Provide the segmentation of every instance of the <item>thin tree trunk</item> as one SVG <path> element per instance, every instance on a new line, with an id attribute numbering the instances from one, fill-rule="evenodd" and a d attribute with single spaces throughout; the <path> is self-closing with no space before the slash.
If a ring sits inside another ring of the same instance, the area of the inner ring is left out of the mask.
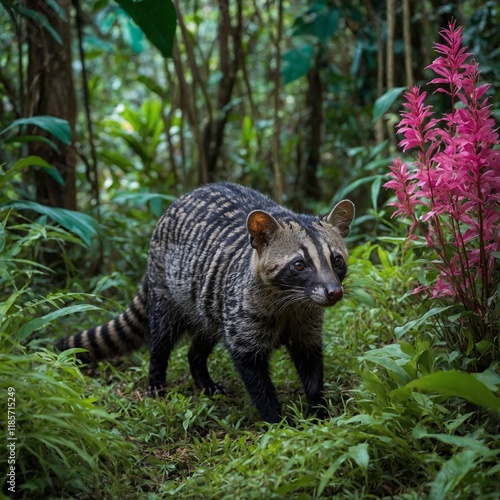
<path id="1" fill-rule="evenodd" d="M 365 3 L 370 21 L 374 27 L 376 35 L 377 45 L 377 96 L 380 97 L 384 91 L 384 54 L 383 49 L 384 49 L 381 25 L 379 20 L 370 1 L 371 0 L 365 0 Z M 377 144 L 383 143 L 384 138 L 384 124 L 382 118 L 379 118 L 375 125 L 375 135 Z"/>
<path id="2" fill-rule="evenodd" d="M 387 33 L 386 60 L 386 80 L 387 90 L 394 88 L 394 40 L 395 34 L 396 0 L 386 0 Z M 396 137 L 393 124 L 387 123 L 387 130 L 390 142 L 394 145 L 396 144 Z"/>
<path id="3" fill-rule="evenodd" d="M 81 68 L 82 80 L 83 100 L 86 118 L 87 138 L 90 151 L 91 163 L 86 162 L 87 168 L 87 177 L 91 185 L 92 194 L 96 208 L 97 219 L 100 221 L 100 200 L 99 173 L 97 157 L 97 153 L 94 141 L 93 125 L 92 121 L 89 89 L 88 80 L 83 43 L 83 22 L 84 17 L 80 4 L 80 0 L 72 0 L 76 16 L 76 22 L 78 37 L 78 46 Z"/>
<path id="4" fill-rule="evenodd" d="M 231 101 L 242 54 L 241 39 L 243 26 L 242 21 L 242 0 L 236 0 L 235 4 L 236 14 L 236 22 L 232 24 L 230 9 L 231 0 L 218 0 L 219 14 L 217 41 L 220 79 L 216 101 L 215 105 L 210 99 L 207 83 L 208 75 L 202 75 L 200 68 L 209 69 L 207 62 L 208 56 L 198 64 L 195 54 L 195 46 L 184 22 L 178 0 L 173 0 L 178 12 L 178 21 L 184 44 L 186 49 L 187 63 L 192 75 L 192 83 L 188 84 L 184 74 L 184 68 L 178 51 L 174 52 L 174 60 L 178 79 L 180 83 L 181 101 L 186 108 L 189 117 L 190 127 L 196 139 L 199 156 L 198 183 L 203 184 L 214 180 L 216 176 L 216 168 L 222 146 L 225 128 L 229 112 L 228 106 Z M 198 119 L 196 107 L 197 102 L 197 88 L 201 91 L 204 99 L 203 120 Z M 187 93 L 191 91 L 191 103 L 189 103 Z M 202 120 L 206 125 L 201 127 Z M 197 46 L 199 53 L 202 50 Z"/>
<path id="5" fill-rule="evenodd" d="M 412 49 L 411 38 L 411 22 L 410 5 L 409 0 L 402 0 L 403 28 L 404 47 L 405 59 L 405 63 L 406 85 L 409 87 L 414 84 L 413 71 Z"/>
<path id="6" fill-rule="evenodd" d="M 68 120 L 74 137 L 76 114 L 76 103 L 72 71 L 70 20 L 69 2 L 59 0 L 60 8 L 65 12 L 66 20 L 62 19 L 47 3 L 36 0 L 26 0 L 27 7 L 43 14 L 62 39 L 62 44 L 58 43 L 52 35 L 36 21 L 30 20 L 30 36 L 28 40 L 28 67 L 27 116 L 48 115 Z M 43 142 L 31 142 L 29 148 L 29 154 L 40 156 L 57 169 L 61 174 L 66 185 L 61 185 L 45 172 L 37 171 L 35 176 L 36 200 L 42 204 L 76 210 L 76 177 L 75 168 L 77 156 L 73 146 L 58 143 L 59 152 Z M 38 132 L 41 136 L 44 132 Z"/>
<path id="7" fill-rule="evenodd" d="M 189 85 L 185 76 L 186 75 L 179 51 L 178 46 L 174 45 L 172 55 L 179 87 L 179 97 L 180 107 L 182 111 L 181 142 L 181 147 L 183 160 L 182 164 L 184 173 L 186 174 L 185 164 L 186 158 L 184 143 L 184 134 L 183 130 L 186 117 L 192 131 L 198 152 L 199 156 L 199 175 L 202 176 L 204 172 L 207 172 L 206 162 L 206 158 L 204 154 L 203 141 L 201 130 L 201 126 L 199 122 L 195 107 L 195 102 L 194 98 L 190 92 Z M 188 187 L 185 184 L 184 188 Z M 186 182 L 186 175 L 184 177 Z"/>
<path id="8" fill-rule="evenodd" d="M 280 115 L 281 103 L 281 44 L 283 33 L 283 0 L 279 0 L 278 5 L 278 23 L 276 45 L 276 65 L 274 77 L 274 120 L 273 143 L 273 165 L 275 181 L 275 197 L 277 202 L 282 204 L 283 190 L 283 185 L 280 159 L 281 151 L 281 143 L 280 139 L 281 129 L 281 119 Z"/>
<path id="9" fill-rule="evenodd" d="M 386 55 L 387 69 L 386 76 L 387 90 L 393 89 L 394 85 L 394 46 L 395 24 L 395 16 L 396 0 L 386 0 L 387 32 L 387 40 Z"/>
<path id="10" fill-rule="evenodd" d="M 321 158 L 320 151 L 322 139 L 323 109 L 323 87 L 321 78 L 322 52 L 317 55 L 314 67 L 310 69 L 307 75 L 308 86 L 306 98 L 306 102 L 309 116 L 308 119 L 308 144 L 306 147 L 308 153 L 305 166 L 304 187 L 303 185 L 304 193 L 308 196 L 318 201 L 321 197 L 321 189 L 318 181 L 317 172 Z"/>
<path id="11" fill-rule="evenodd" d="M 177 172 L 177 164 L 174 144 L 171 132 L 172 122 L 175 110 L 175 86 L 171 80 L 169 71 L 168 62 L 164 60 L 164 73 L 167 81 L 168 95 L 166 94 L 162 96 L 162 112 L 161 114 L 166 138 L 168 146 L 168 151 L 170 163 L 170 168 L 173 178 L 173 192 L 178 197 L 179 179 Z M 168 113 L 165 109 L 169 109 Z"/>
<path id="12" fill-rule="evenodd" d="M 227 107 L 231 101 L 242 54 L 241 49 L 242 23 L 242 0 L 237 0 L 236 5 L 237 10 L 235 27 L 231 21 L 229 0 L 219 0 L 219 21 L 218 34 L 219 56 L 219 69 L 221 76 L 217 98 L 216 115 L 210 118 L 204 129 L 204 149 L 207 160 L 207 171 L 205 176 L 199 180 L 204 183 L 214 180 L 218 158 L 219 158 L 229 111 Z"/>

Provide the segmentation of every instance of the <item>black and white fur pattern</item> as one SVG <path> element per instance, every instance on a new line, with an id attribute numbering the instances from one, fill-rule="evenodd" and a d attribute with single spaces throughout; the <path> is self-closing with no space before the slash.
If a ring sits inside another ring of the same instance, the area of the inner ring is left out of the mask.
<path id="1" fill-rule="evenodd" d="M 325 217 L 296 214 L 255 191 L 235 184 L 220 183 L 203 186 L 177 199 L 166 211 L 157 224 L 150 245 L 147 274 L 143 284 L 125 312 L 106 324 L 58 341 L 57 348 L 83 347 L 89 351 L 82 358 L 87 361 L 113 357 L 136 348 L 145 341 L 150 345 L 149 395 L 157 395 L 166 392 L 166 370 L 171 351 L 184 333 L 189 332 L 192 338 L 188 356 L 191 372 L 197 385 L 210 395 L 223 391 L 222 386 L 211 379 L 207 368 L 207 358 L 221 339 L 225 344 L 252 400 L 263 420 L 273 423 L 281 420 L 280 405 L 269 373 L 269 359 L 272 351 L 281 345 L 285 345 L 294 363 L 305 391 L 310 413 L 324 417 L 322 335 L 323 311 L 343 298 L 342 281 L 346 274 L 347 251 L 344 240 L 354 216 L 354 204 L 344 199 Z"/>

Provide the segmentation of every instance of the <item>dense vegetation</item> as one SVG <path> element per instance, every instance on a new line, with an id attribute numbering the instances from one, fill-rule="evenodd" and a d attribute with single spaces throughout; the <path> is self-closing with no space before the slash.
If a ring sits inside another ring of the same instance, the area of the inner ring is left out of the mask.
<path id="1" fill-rule="evenodd" d="M 495 121 L 498 114 L 498 7 L 495 2 L 259 1 L 143 2 L 144 10 L 127 1 L 2 1 L 0 24 L 0 377 L 1 427 L 16 437 L 13 456 L 8 446 L 0 458 L 4 471 L 15 461 L 15 494 L 25 498 L 77 497 L 86 498 L 333 498 L 497 498 L 500 487 L 500 330 L 500 159 Z M 148 359 L 145 351 L 90 369 L 81 367 L 72 352 L 54 353 L 54 339 L 108 320 L 132 299 L 145 268 L 149 236 L 159 215 L 172 199 L 198 184 L 217 179 L 232 180 L 259 188 L 294 208 L 319 212 L 344 196 L 354 199 L 359 213 L 349 241 L 351 254 L 344 301 L 327 312 L 325 328 L 325 376 L 330 418 L 320 422 L 303 419 L 300 383 L 284 352 L 277 351 L 272 368 L 282 401 L 296 401 L 284 409 L 296 425 L 267 426 L 259 420 L 223 347 L 212 354 L 211 368 L 216 380 L 224 380 L 229 395 L 212 398 L 199 394 L 190 378 L 184 343 L 171 356 L 168 397 L 156 400 L 145 397 Z M 8 496 L 11 477 L 3 474 L 0 484 Z M 170 45 L 177 10 L 176 46 Z"/>

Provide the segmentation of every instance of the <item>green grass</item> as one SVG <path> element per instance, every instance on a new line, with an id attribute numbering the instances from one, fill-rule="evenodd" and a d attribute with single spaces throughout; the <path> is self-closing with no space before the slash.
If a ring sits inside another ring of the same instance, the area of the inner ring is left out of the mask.
<path id="1" fill-rule="evenodd" d="M 81 370 L 70 353 L 53 354 L 50 349 L 55 338 L 110 318 L 106 308 L 115 312 L 121 307 L 114 301 L 100 301 L 100 308 L 78 315 L 60 316 L 47 328 L 33 332 L 22 346 L 11 333 L 34 316 L 45 314 L 47 304 L 63 306 L 61 294 L 38 298 L 30 291 L 29 308 L 19 306 L 19 292 L 12 292 L 15 300 L 0 324 L 2 351 L 0 357 L 1 411 L 6 412 L 7 387 L 15 386 L 18 446 L 17 479 L 21 498 L 201 498 L 205 499 L 318 498 L 435 498 L 497 498 L 500 485 L 498 414 L 475 406 L 457 397 L 445 397 L 438 392 L 417 392 L 404 389 L 407 380 L 416 380 L 445 366 L 453 369 L 457 355 L 444 350 L 433 336 L 432 321 L 420 325 L 419 332 L 411 332 L 397 342 L 395 328 L 420 315 L 426 309 L 405 294 L 419 269 L 413 255 L 367 245 L 353 249 L 347 297 L 325 316 L 325 384 L 331 418 L 321 422 L 304 419 L 301 388 L 293 366 L 282 348 L 273 356 L 273 375 L 286 416 L 294 420 L 295 426 L 262 424 L 223 346 L 218 346 L 209 363 L 214 379 L 224 382 L 228 395 L 210 398 L 198 392 L 189 373 L 186 340 L 172 354 L 167 379 L 170 391 L 165 399 L 146 398 L 148 355 L 143 349 L 114 364 L 100 363 L 98 368 Z M 92 280 L 97 285 L 120 283 L 123 307 L 132 293 L 132 282 L 115 273 L 112 279 Z M 484 379 L 492 391 L 498 392 L 498 366 L 493 366 Z M 77 296 L 80 302 L 91 300 L 85 295 Z M 85 282 L 75 287 L 85 291 Z"/>

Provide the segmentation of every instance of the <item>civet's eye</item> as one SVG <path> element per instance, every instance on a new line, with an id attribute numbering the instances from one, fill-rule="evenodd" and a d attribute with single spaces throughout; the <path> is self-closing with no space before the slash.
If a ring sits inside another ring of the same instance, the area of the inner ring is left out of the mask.
<path id="1" fill-rule="evenodd" d="M 338 269 L 344 267 L 344 260 L 342 256 L 337 254 L 338 255 L 335 255 L 333 259 L 334 267 Z"/>
<path id="2" fill-rule="evenodd" d="M 295 271 L 303 271 L 306 267 L 305 262 L 302 260 L 297 260 L 293 262 L 292 267 Z"/>

